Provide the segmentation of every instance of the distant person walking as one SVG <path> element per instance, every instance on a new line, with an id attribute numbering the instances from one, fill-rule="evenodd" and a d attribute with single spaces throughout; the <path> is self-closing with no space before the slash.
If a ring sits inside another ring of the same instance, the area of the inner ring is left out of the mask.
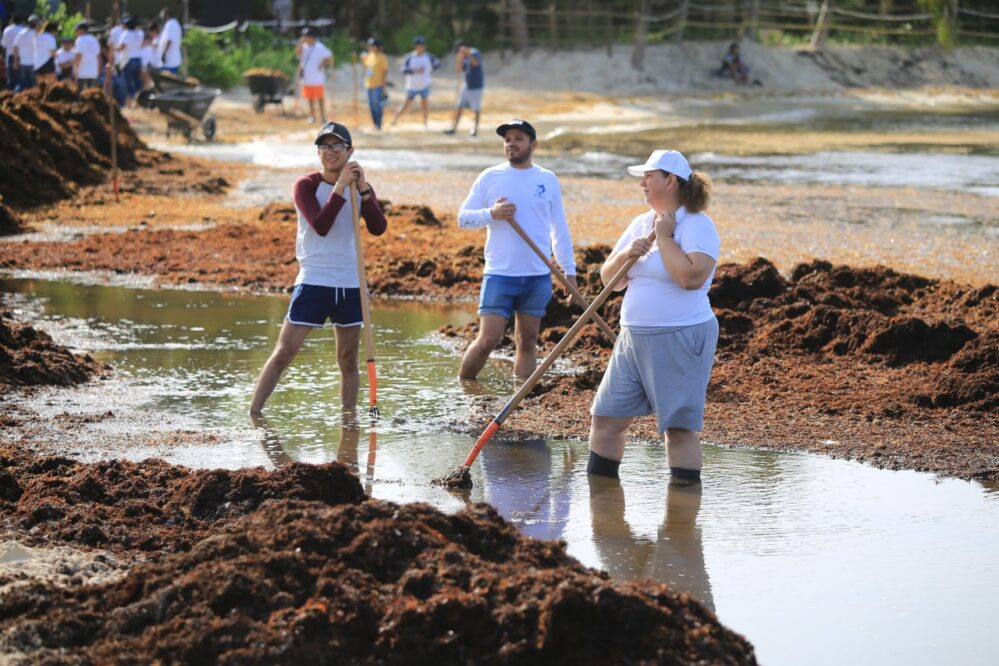
<path id="1" fill-rule="evenodd" d="M 41 18 L 33 14 L 28 17 L 26 25 L 18 34 L 14 41 L 14 65 L 18 73 L 17 90 L 25 90 L 35 86 L 35 66 L 37 29 Z"/>
<path id="2" fill-rule="evenodd" d="M 18 36 L 25 28 L 23 16 L 16 13 L 12 15 L 10 23 L 4 29 L 0 38 L 6 71 L 6 84 L 8 90 L 14 90 L 18 87 L 20 80 L 18 69 L 15 63 L 15 51 L 14 44 Z"/>
<path id="3" fill-rule="evenodd" d="M 408 110 L 414 98 L 419 97 L 423 115 L 424 126 L 428 128 L 429 110 L 429 97 L 432 79 L 432 72 L 440 66 L 440 60 L 426 50 L 424 37 L 418 36 L 413 38 L 413 50 L 406 55 L 401 72 L 405 75 L 406 99 L 395 115 L 391 125 L 395 126 L 401 115 Z"/>
<path id="4" fill-rule="evenodd" d="M 128 18 L 124 24 L 125 30 L 121 33 L 115 49 L 122 54 L 122 73 L 125 83 L 127 100 L 131 101 L 142 88 L 142 51 L 144 43 L 144 32 L 138 28 L 138 22 L 133 18 Z"/>
<path id="5" fill-rule="evenodd" d="M 388 61 L 383 51 L 381 39 L 372 37 L 367 40 L 368 49 L 361 56 L 361 62 L 365 69 L 365 76 L 364 80 L 371 117 L 375 129 L 381 130 L 384 107 L 387 101 L 386 89 L 388 70 Z"/>
<path id="6" fill-rule="evenodd" d="M 182 50 L 183 31 L 182 27 L 170 9 L 164 8 L 160 14 L 163 26 L 158 42 L 160 56 L 162 63 L 162 69 L 175 75 L 179 73 L 183 61 Z"/>
<path id="7" fill-rule="evenodd" d="M 308 101 L 310 113 L 309 122 L 326 122 L 324 103 L 325 99 L 326 67 L 333 66 L 334 61 L 332 52 L 317 38 L 314 29 L 306 27 L 301 30 L 301 37 L 295 52 L 299 59 L 299 77 L 302 87 L 302 95 Z"/>
<path id="8" fill-rule="evenodd" d="M 363 322 L 357 266 L 352 208 L 358 205 L 369 234 L 379 236 L 387 230 L 387 223 L 372 189 L 361 166 L 350 159 L 353 153 L 352 139 L 348 129 L 339 123 L 328 122 L 319 130 L 315 142 L 322 170 L 298 179 L 294 187 L 294 201 L 298 216 L 296 256 L 300 267 L 290 305 L 276 347 L 259 375 L 250 406 L 250 414 L 259 414 L 285 369 L 290 365 L 310 332 L 330 319 L 335 327 L 336 353 L 341 376 L 340 391 L 342 409 L 355 409 L 359 384 L 358 357 L 360 335 Z M 357 199 L 349 192 L 351 184 L 357 187 Z"/>
<path id="9" fill-rule="evenodd" d="M 463 228 L 486 228 L 485 265 L 478 310 L 480 324 L 477 338 L 465 352 L 459 371 L 460 379 L 475 379 L 502 338 L 511 314 L 515 317 L 515 377 L 524 381 L 536 370 L 537 344 L 541 321 L 552 294 L 552 278 L 549 268 L 526 244 L 507 221 L 514 219 L 543 251 L 554 254 L 569 282 L 575 286 L 576 269 L 571 238 L 564 211 L 559 181 L 553 172 L 533 164 L 532 155 L 538 144 L 535 128 L 525 120 L 513 120 L 498 127 L 496 131 L 503 139 L 506 162 L 486 169 L 477 177 L 458 214 L 458 225 Z"/>
<path id="10" fill-rule="evenodd" d="M 615 477 L 624 453 L 626 430 L 637 416 L 656 414 L 659 436 L 664 436 L 672 478 L 677 482 L 699 483 L 703 449 L 697 432 L 702 431 L 706 391 L 713 363 L 719 328 L 707 296 L 720 252 L 720 240 L 712 220 L 703 212 L 710 198 L 710 182 L 705 175 L 692 171 L 684 155 L 672 150 L 655 150 L 643 165 L 627 167 L 630 175 L 637 176 L 650 209 L 634 218 L 599 271 L 605 283 L 633 257 L 638 258 L 616 289 L 625 289 L 621 312 L 621 332 L 591 408 L 590 453 L 587 473 Z M 655 230 L 655 241 L 646 238 Z"/>
<path id="11" fill-rule="evenodd" d="M 74 73 L 78 89 L 82 91 L 88 88 L 97 86 L 100 73 L 100 63 L 101 47 L 97 39 L 89 33 L 89 25 L 85 22 L 80 22 L 75 26 L 77 38 L 74 43 Z"/>
<path id="12" fill-rule="evenodd" d="M 474 125 L 469 131 L 470 136 L 476 136 L 478 131 L 484 87 L 484 68 L 480 51 L 461 42 L 457 45 L 456 54 L 458 68 L 462 71 L 464 79 L 461 87 L 451 129 L 446 130 L 444 134 L 455 134 L 464 108 L 474 112 Z"/>

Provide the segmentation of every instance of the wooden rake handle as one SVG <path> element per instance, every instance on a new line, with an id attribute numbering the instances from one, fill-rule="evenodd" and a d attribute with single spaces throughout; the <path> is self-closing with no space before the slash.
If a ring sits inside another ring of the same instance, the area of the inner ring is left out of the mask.
<path id="1" fill-rule="evenodd" d="M 497 415 L 481 435 L 466 459 L 464 466 L 469 468 L 474 462 L 483 447 L 513 410 L 533 388 L 547 370 L 558 358 L 594 314 L 597 308 L 605 302 L 616 286 L 639 257 L 630 257 L 626 262 L 614 275 L 605 287 L 580 316 L 559 342 Z M 646 238 L 651 242 L 655 241 L 655 230 Z"/>
<path id="2" fill-rule="evenodd" d="M 373 412 L 377 410 L 377 383 L 375 363 L 374 345 L 363 251 L 361 218 L 360 213 L 361 199 L 358 192 L 356 183 L 352 183 L 349 188 L 349 192 L 354 228 L 357 269 L 363 321 L 365 348 L 367 356 L 367 361 L 369 381 L 370 408 Z"/>
<path id="3" fill-rule="evenodd" d="M 507 221 L 515 231 L 542 260 L 560 283 L 565 287 L 577 304 L 585 310 L 590 305 L 585 297 L 567 279 L 565 275 L 536 244 L 516 221 L 512 218 Z M 616 342 L 616 334 L 601 316 L 594 312 L 592 319 L 612 342 Z"/>

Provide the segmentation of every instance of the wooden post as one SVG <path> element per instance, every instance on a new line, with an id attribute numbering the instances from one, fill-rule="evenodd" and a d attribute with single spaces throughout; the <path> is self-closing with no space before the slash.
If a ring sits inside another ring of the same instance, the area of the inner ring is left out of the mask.
<path id="1" fill-rule="evenodd" d="M 189 0 L 182 0 L 182 29 L 186 30 L 190 22 Z M 188 75 L 188 55 L 187 48 L 182 42 L 182 62 L 181 75 L 185 80 Z"/>
<path id="2" fill-rule="evenodd" d="M 359 109 L 359 93 L 357 69 L 358 60 L 356 52 L 352 52 L 351 57 L 352 86 L 353 102 L 353 124 L 356 129 L 360 126 Z"/>
<path id="3" fill-rule="evenodd" d="M 85 5 L 85 18 L 88 24 L 90 23 L 91 19 L 91 4 L 88 0 Z"/>
<path id="4" fill-rule="evenodd" d="M 760 0 L 745 0 L 748 5 L 748 12 L 746 32 L 744 36 L 753 41 L 757 40 L 759 17 Z"/>
<path id="5" fill-rule="evenodd" d="M 828 22 L 832 7 L 832 0 L 822 0 L 822 2 L 814 31 L 810 40 L 810 47 L 813 49 L 821 49 L 824 45 L 828 32 Z"/>
<path id="6" fill-rule="evenodd" d="M 554 0 L 550 3 L 548 11 L 549 15 L 549 34 L 550 48 L 554 49 L 558 48 L 557 20 L 556 9 L 557 6 Z"/>
<path id="7" fill-rule="evenodd" d="M 638 70 L 642 70 L 644 66 L 644 54 L 648 24 L 648 14 L 649 4 L 648 0 L 639 0 L 639 5 L 636 18 L 636 22 L 635 39 L 631 61 L 632 67 Z"/>
<path id="8" fill-rule="evenodd" d="M 120 203 L 118 180 L 117 147 L 117 143 L 115 103 L 113 94 L 108 94 L 109 117 L 110 133 L 110 145 L 113 189 L 116 203 Z M 113 91 L 113 84 L 110 84 L 111 80 L 112 64 L 106 65 L 106 80 L 110 85 L 106 87 Z M 114 9 L 118 10 L 118 4 L 116 1 Z"/>
<path id="9" fill-rule="evenodd" d="M 689 0 L 682 0 L 679 14 L 677 20 L 679 27 L 674 33 L 673 38 L 673 43 L 682 43 L 686 23 L 689 10 Z"/>

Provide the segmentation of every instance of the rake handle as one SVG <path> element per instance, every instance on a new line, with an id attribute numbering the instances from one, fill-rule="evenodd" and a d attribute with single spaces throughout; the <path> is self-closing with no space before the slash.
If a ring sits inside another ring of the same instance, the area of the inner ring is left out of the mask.
<path id="1" fill-rule="evenodd" d="M 480 451 L 509 415 L 532 389 L 542 376 L 568 346 L 583 327 L 593 315 L 598 307 L 610 296 L 618 282 L 624 277 L 639 257 L 630 257 L 614 275 L 605 287 L 580 316 L 559 342 L 497 415 L 478 439 L 463 465 L 468 468 L 473 464 Z M 645 238 L 651 242 L 655 241 L 655 231 Z"/>
<path id="2" fill-rule="evenodd" d="M 373 334 L 371 323 L 362 241 L 361 237 L 362 231 L 360 212 L 359 196 L 356 183 L 352 183 L 349 188 L 355 236 L 355 247 L 357 259 L 357 269 L 361 304 L 365 346 L 368 367 L 370 403 L 372 409 L 376 408 L 377 400 L 377 380 L 376 376 Z"/>
<path id="3" fill-rule="evenodd" d="M 512 218 L 507 221 L 515 231 L 541 259 L 578 304 L 585 310 L 589 305 L 585 297 L 570 283 L 565 275 L 536 244 L 516 221 Z M 593 313 L 593 320 L 612 342 L 616 342 L 616 334 L 599 314 Z"/>

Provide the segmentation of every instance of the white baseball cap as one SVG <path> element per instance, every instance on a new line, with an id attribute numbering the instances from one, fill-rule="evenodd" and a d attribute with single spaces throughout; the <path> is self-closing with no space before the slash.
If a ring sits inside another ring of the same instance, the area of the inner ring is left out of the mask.
<path id="1" fill-rule="evenodd" d="M 628 173 L 633 176 L 639 177 L 643 176 L 645 172 L 655 170 L 662 170 L 675 175 L 685 180 L 690 178 L 692 171 L 687 160 L 680 152 L 673 150 L 657 150 L 652 152 L 644 164 L 627 167 Z"/>

